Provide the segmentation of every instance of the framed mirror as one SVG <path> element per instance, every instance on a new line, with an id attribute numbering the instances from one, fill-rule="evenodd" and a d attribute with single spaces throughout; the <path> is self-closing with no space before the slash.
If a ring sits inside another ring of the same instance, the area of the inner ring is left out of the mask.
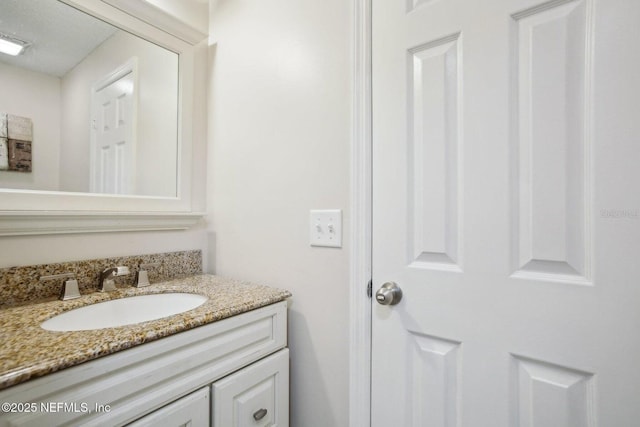
<path id="1" fill-rule="evenodd" d="M 147 229 L 184 228 L 200 216 L 191 212 L 191 150 L 195 44 L 207 37 L 143 0 L 4 0 L 0 4 L 0 47 L 5 41 L 23 45 L 24 51 L 16 56 L 0 53 L 0 163 L 0 235 L 77 231 L 102 231 L 116 229 Z M 114 221 L 122 225 L 114 228 Z"/>

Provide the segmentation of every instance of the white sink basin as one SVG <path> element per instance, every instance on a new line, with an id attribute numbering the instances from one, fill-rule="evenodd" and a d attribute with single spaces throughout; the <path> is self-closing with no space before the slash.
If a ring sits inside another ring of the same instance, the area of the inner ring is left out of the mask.
<path id="1" fill-rule="evenodd" d="M 122 326 L 158 319 L 192 310 L 203 304 L 208 298 L 201 295 L 185 293 L 166 293 L 164 294 L 152 294 L 116 299 L 79 308 L 62 313 L 41 323 L 41 328 L 52 331 L 72 331 L 91 330 Z"/>

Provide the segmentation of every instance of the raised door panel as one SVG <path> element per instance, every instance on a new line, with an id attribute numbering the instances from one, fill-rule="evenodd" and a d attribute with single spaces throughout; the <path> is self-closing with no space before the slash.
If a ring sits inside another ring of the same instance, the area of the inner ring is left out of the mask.
<path id="1" fill-rule="evenodd" d="M 526 427 L 566 426 L 571 427 L 596 427 L 595 406 L 595 383 L 594 374 L 513 355 L 512 361 L 514 374 L 512 380 L 512 386 L 514 402 L 512 410 L 513 426 Z"/>
<path id="2" fill-rule="evenodd" d="M 514 190 L 513 198 L 514 244 L 514 277 L 586 284 L 591 284 L 591 260 L 590 249 L 591 220 L 588 207 L 590 203 L 591 166 L 589 156 L 591 142 L 590 105 L 591 82 L 592 6 L 589 0 L 548 2 L 512 15 L 512 40 L 516 50 L 512 63 L 514 108 L 514 156 L 513 160 Z"/>
<path id="3" fill-rule="evenodd" d="M 409 232 L 409 262 L 411 267 L 419 268 L 460 271 L 461 259 L 460 247 L 461 236 L 459 222 L 461 211 L 459 194 L 460 178 L 459 154 L 461 133 L 459 127 L 460 65 L 459 34 L 455 34 L 409 49 L 410 73 L 408 95 L 410 108 L 408 116 L 409 150 L 409 210 L 410 221 Z"/>

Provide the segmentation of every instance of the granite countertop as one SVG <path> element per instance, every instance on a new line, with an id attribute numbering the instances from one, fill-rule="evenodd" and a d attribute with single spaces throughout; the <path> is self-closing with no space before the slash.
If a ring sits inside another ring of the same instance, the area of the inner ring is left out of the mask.
<path id="1" fill-rule="evenodd" d="M 123 288 L 107 293 L 95 292 L 70 301 L 48 301 L 0 309 L 0 390 L 53 372 L 186 330 L 213 322 L 281 301 L 292 295 L 288 291 L 211 275 L 199 275 L 160 283 L 142 288 Z M 180 292 L 200 294 L 209 298 L 204 304 L 192 310 L 172 316 L 126 326 L 85 331 L 62 332 L 46 331 L 39 326 L 42 322 L 60 313 L 76 308 L 108 300 L 132 296 L 170 292 Z"/>

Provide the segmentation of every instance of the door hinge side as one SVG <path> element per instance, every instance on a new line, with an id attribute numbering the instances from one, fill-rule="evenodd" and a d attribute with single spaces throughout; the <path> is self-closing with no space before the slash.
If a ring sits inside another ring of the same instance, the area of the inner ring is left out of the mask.
<path id="1" fill-rule="evenodd" d="M 372 296 L 372 280 L 369 280 L 368 284 L 367 285 L 367 295 L 370 299 Z"/>

